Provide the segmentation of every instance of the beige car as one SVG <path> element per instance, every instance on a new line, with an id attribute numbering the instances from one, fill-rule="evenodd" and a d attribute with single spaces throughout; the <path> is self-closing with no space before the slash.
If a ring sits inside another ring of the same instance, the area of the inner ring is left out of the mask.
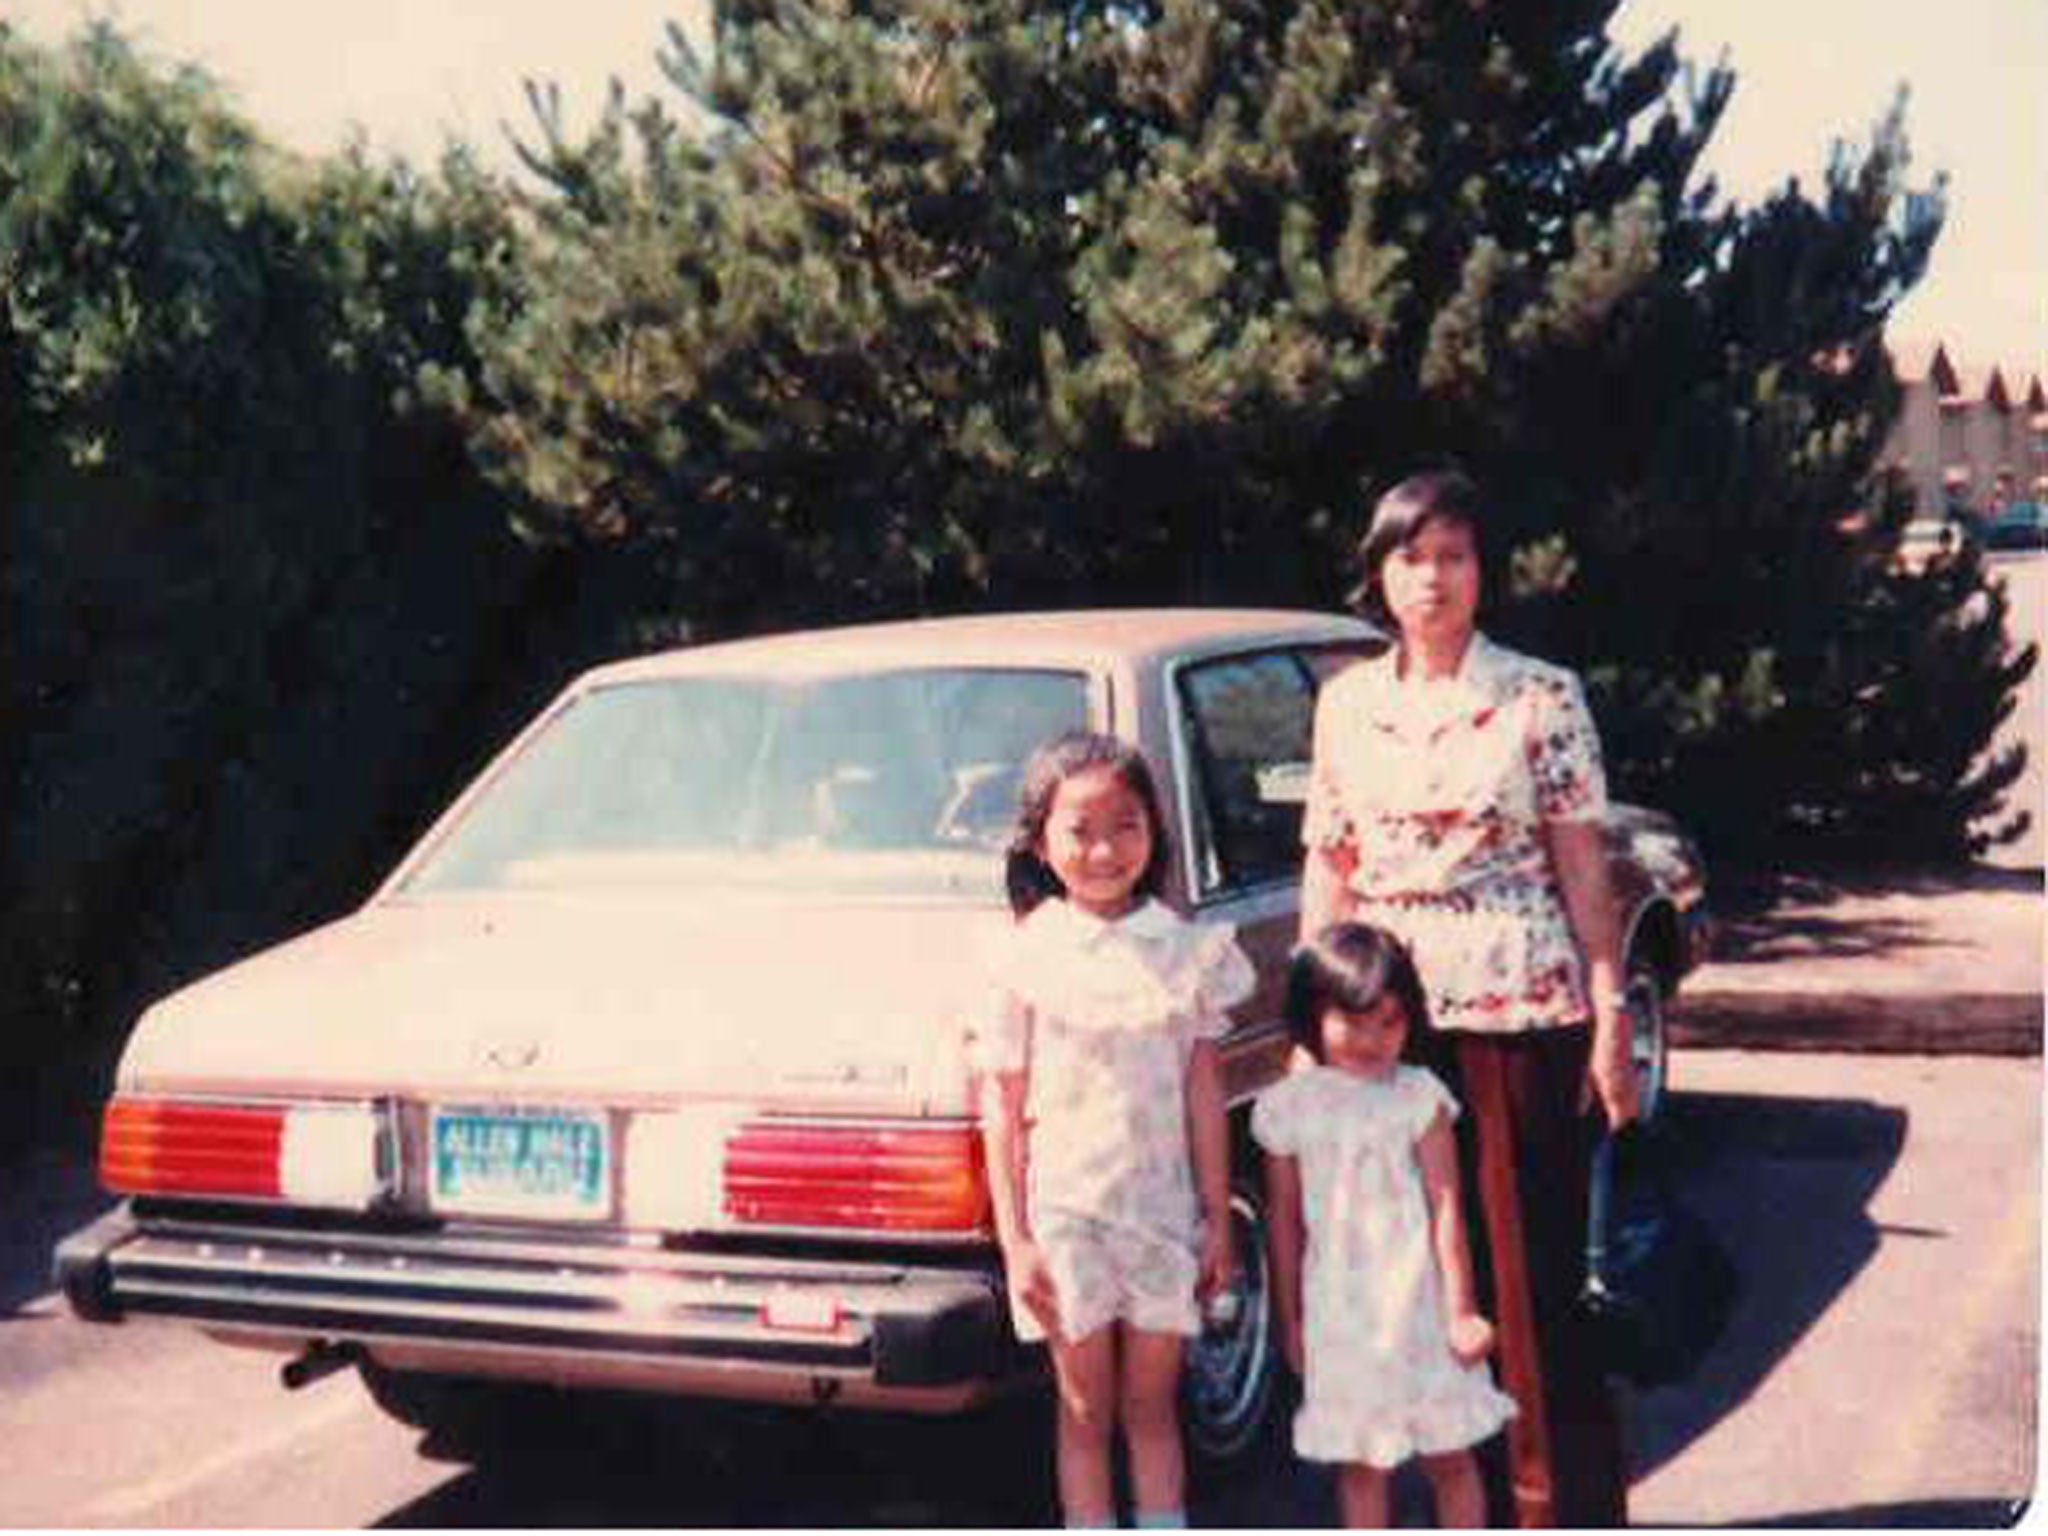
<path id="1" fill-rule="evenodd" d="M 101 1178 L 123 1203 L 60 1245 L 56 1270 L 78 1316 L 99 1322 L 162 1320 L 288 1354 L 287 1384 L 353 1365 L 383 1407 L 464 1453 L 506 1418 L 586 1388 L 949 1412 L 1044 1373 L 1008 1325 L 961 1039 L 986 939 L 1006 922 L 999 871 L 1023 759 L 1057 731 L 1085 724 L 1138 742 L 1157 770 L 1175 839 L 1168 901 L 1197 921 L 1235 928 L 1262 975 L 1223 1047 L 1244 1175 L 1235 1204 L 1244 1278 L 1233 1314 L 1193 1348 L 1187 1407 L 1196 1448 L 1222 1458 L 1251 1442 L 1270 1415 L 1273 1365 L 1256 1169 L 1241 1125 L 1251 1094 L 1282 1070 L 1281 971 L 1296 919 L 1300 813 L 1318 684 L 1382 642 L 1359 621 L 1295 612 L 1165 610 L 994 616 L 799 634 L 671 652 L 596 670 L 574 682 L 481 776 L 360 911 L 190 986 L 149 1008 L 129 1041 L 104 1121 Z M 1650 1103 L 1663 1088 L 1662 1007 L 1704 943 L 1705 911 L 1698 858 L 1668 818 L 1621 809 L 1611 825 Z"/>

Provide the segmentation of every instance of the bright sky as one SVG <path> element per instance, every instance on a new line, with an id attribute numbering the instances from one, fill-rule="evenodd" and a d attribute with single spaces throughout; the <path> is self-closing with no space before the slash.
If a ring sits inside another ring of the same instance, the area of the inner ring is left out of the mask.
<path id="1" fill-rule="evenodd" d="M 1678 25 L 1684 53 L 1706 65 L 1725 47 L 1738 73 L 1737 90 L 1707 163 L 1731 196 L 1752 203 L 1793 175 L 1817 189 L 1832 140 L 1864 141 L 1901 81 L 1912 87 L 1907 123 L 1918 172 L 1948 171 L 1951 213 L 1927 278 L 1894 316 L 1894 335 L 1945 339 L 1959 362 L 2048 371 L 2048 2 L 2014 0 L 1624 0 L 1615 35 L 1632 47 Z M 669 90 L 653 61 L 669 18 L 700 26 L 706 0 L 351 0 L 342 6 L 273 0 L 0 0 L 0 15 L 40 43 L 59 42 L 87 18 L 108 15 L 158 59 L 196 62 L 229 88 L 264 133 L 307 152 L 329 151 L 357 124 L 375 145 L 430 162 L 448 131 L 497 151 L 505 122 L 525 133 L 530 121 L 520 82 L 530 75 L 558 82 L 571 126 L 588 123 L 614 74 L 633 96 Z"/>
<path id="2" fill-rule="evenodd" d="M 1891 335 L 1947 342 L 1957 363 L 2048 373 L 2048 4 L 2041 0 L 1625 0 L 1614 33 L 1622 44 L 1636 48 L 1676 26 L 1682 53 L 1706 66 L 1725 48 L 1738 79 L 1705 165 L 1736 200 L 1755 203 L 1793 175 L 1817 193 L 1833 140 L 1864 145 L 1902 82 L 1910 91 L 1906 122 L 1916 184 L 1943 170 L 1948 176 L 1948 219 L 1922 283 L 1893 313 Z"/>

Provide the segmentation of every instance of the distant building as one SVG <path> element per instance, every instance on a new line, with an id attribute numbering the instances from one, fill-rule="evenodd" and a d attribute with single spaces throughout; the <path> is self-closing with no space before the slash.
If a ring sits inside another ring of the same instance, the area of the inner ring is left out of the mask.
<path id="1" fill-rule="evenodd" d="M 1924 514 L 1949 508 L 1984 513 L 2013 500 L 2048 501 L 2048 369 L 1956 364 L 1942 343 L 1893 343 L 1888 347 L 1902 394 L 1901 407 L 1880 461 L 1903 472 L 1915 491 L 1915 510 Z"/>

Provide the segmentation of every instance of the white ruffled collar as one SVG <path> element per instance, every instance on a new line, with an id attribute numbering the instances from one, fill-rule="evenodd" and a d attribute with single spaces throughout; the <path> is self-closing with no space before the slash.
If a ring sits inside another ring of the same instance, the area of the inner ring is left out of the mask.
<path id="1" fill-rule="evenodd" d="M 1154 898 L 1147 898 L 1130 911 L 1117 918 L 1102 918 L 1061 897 L 1047 899 L 1026 918 L 1025 926 L 1084 948 L 1093 948 L 1115 935 L 1150 941 L 1172 936 L 1179 921 L 1170 909 Z"/>
<path id="2" fill-rule="evenodd" d="M 1375 1077 L 1353 1072 L 1319 1061 L 1304 1070 L 1317 1076 L 1326 1086 L 1327 1091 L 1348 1093 L 1366 1097 L 1391 1093 L 1408 1085 L 1415 1070 L 1408 1062 L 1396 1062 L 1392 1072 L 1384 1077 Z"/>

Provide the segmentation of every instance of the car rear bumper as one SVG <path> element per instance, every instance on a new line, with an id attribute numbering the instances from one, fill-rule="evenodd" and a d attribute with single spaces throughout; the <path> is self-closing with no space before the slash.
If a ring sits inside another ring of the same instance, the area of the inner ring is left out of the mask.
<path id="1" fill-rule="evenodd" d="M 460 1228 L 411 1233 L 320 1231 L 256 1222 L 138 1217 L 125 1203 L 58 1245 L 56 1278 L 80 1318 L 110 1322 L 132 1317 L 180 1320 L 230 1341 L 291 1350 L 317 1344 L 354 1348 L 396 1368 L 716 1396 L 797 1401 L 829 1398 L 857 1405 L 937 1411 L 974 1402 L 1030 1368 L 1010 1330 L 999 1276 L 992 1265 L 943 1266 L 705 1253 Z"/>

